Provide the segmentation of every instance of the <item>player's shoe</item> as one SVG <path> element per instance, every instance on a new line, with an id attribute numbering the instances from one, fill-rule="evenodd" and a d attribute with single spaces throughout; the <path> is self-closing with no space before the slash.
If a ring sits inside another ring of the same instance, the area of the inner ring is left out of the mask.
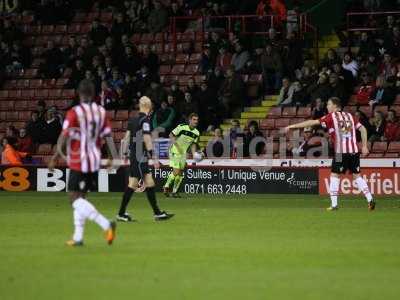
<path id="1" fill-rule="evenodd" d="M 164 211 L 161 212 L 161 213 L 154 215 L 155 222 L 156 221 L 164 221 L 172 218 L 173 216 L 174 218 L 174 214 L 171 214 Z"/>
<path id="2" fill-rule="evenodd" d="M 338 209 L 337 205 L 336 207 L 331 207 L 333 206 L 329 207 L 325 210 L 330 211 L 337 211 Z"/>
<path id="3" fill-rule="evenodd" d="M 163 192 L 166 197 L 169 197 L 171 192 L 170 188 L 168 187 L 164 187 L 163 190 Z"/>
<path id="4" fill-rule="evenodd" d="M 108 245 L 112 245 L 113 242 L 116 237 L 116 222 L 112 221 L 110 221 L 110 228 L 105 231 L 106 239 Z"/>
<path id="5" fill-rule="evenodd" d="M 182 198 L 182 197 L 177 191 L 176 193 L 172 193 L 171 196 L 174 198 Z"/>
<path id="6" fill-rule="evenodd" d="M 66 243 L 67 246 L 72 247 L 79 247 L 84 245 L 83 241 L 77 241 L 70 239 L 72 240 L 68 240 Z"/>
<path id="7" fill-rule="evenodd" d="M 132 222 L 136 221 L 127 213 L 124 213 L 126 214 L 120 215 L 119 214 L 116 216 L 116 220 L 120 222 Z"/>
<path id="8" fill-rule="evenodd" d="M 374 202 L 376 201 L 372 201 L 368 203 L 368 210 L 371 211 L 375 210 L 376 203 Z"/>

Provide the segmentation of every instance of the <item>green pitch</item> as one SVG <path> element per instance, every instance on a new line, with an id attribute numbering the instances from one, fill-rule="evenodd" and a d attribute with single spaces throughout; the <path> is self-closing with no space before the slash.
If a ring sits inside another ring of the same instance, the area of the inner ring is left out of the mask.
<path id="1" fill-rule="evenodd" d="M 120 299 L 186 299 L 190 300 L 259 299 L 361 299 L 400 299 L 400 216 L 399 203 L 393 199 L 379 199 L 376 213 L 368 212 L 364 201 L 359 198 L 342 200 L 342 210 L 330 214 L 323 210 L 329 202 L 316 196 L 230 196 L 223 197 L 191 196 L 187 199 L 168 200 L 159 194 L 162 207 L 177 214 L 175 218 L 165 223 L 153 223 L 147 202 L 140 194 L 131 206 L 139 223 L 119 224 L 117 239 L 112 247 L 106 245 L 99 228 L 93 223 L 88 224 L 84 248 L 66 248 L 64 243 L 72 234 L 72 214 L 64 193 L 26 193 L 14 194 L 1 192 L 0 200 L 0 300 Z M 108 217 L 115 216 L 121 194 L 91 194 L 89 198 Z"/>

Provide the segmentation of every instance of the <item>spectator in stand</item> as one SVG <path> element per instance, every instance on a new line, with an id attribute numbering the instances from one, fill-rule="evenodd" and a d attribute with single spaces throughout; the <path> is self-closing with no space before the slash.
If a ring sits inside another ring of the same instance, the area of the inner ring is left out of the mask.
<path id="1" fill-rule="evenodd" d="M 83 60 L 79 59 L 77 60 L 76 60 L 75 64 L 72 70 L 72 71 L 68 85 L 69 88 L 73 88 L 77 87 L 80 82 L 84 79 L 86 70 L 84 66 Z"/>
<path id="2" fill-rule="evenodd" d="M 116 68 L 114 68 L 112 72 L 112 77 L 109 82 L 110 89 L 111 88 L 115 90 L 118 88 L 122 88 L 122 87 L 124 84 L 124 80 L 121 76 L 119 70 Z"/>
<path id="3" fill-rule="evenodd" d="M 255 145 L 255 149 L 250 149 L 250 145 L 253 139 L 263 137 L 263 135 L 259 129 L 258 123 L 255 121 L 251 121 L 249 124 L 249 128 L 247 132 L 244 136 L 244 157 L 254 157 L 254 155 L 259 156 L 264 152 L 265 144 L 264 142 L 259 142 Z"/>
<path id="4" fill-rule="evenodd" d="M 175 103 L 179 105 L 183 103 L 184 101 L 184 97 L 185 97 L 184 93 L 180 90 L 179 86 L 179 82 L 177 81 L 173 81 L 170 88 L 170 94 L 174 97 L 175 101 Z"/>
<path id="5" fill-rule="evenodd" d="M 395 57 L 399 57 L 400 55 L 400 50 L 399 52 L 400 44 L 400 28 L 397 26 L 395 26 L 390 34 L 390 35 L 387 36 L 384 42 L 384 45 L 385 49 Z"/>
<path id="6" fill-rule="evenodd" d="M 141 62 L 140 57 L 136 54 L 138 53 L 134 53 L 132 47 L 127 46 L 126 48 L 125 46 L 125 51 L 124 55 L 121 60 L 120 67 L 121 71 L 127 74 L 134 75 L 139 71 L 141 66 Z"/>
<path id="7" fill-rule="evenodd" d="M 12 165 L 19 166 L 23 164 L 22 159 L 27 156 L 27 153 L 17 151 L 14 147 L 9 141 L 8 137 L 4 137 L 1 142 L 3 150 L 2 151 L 1 160 L 1 164 L 6 165 Z"/>
<path id="8" fill-rule="evenodd" d="M 217 158 L 221 158 L 224 154 L 224 148 L 222 130 L 219 128 L 215 128 L 213 137 L 208 143 L 206 148 L 207 154 L 206 152 L 207 157 L 212 158 L 212 157 Z"/>
<path id="9" fill-rule="evenodd" d="M 46 78 L 58 78 L 60 75 L 60 67 L 62 66 L 63 62 L 63 56 L 61 51 L 59 48 L 55 47 L 54 43 L 51 39 L 47 41 L 47 46 L 42 56 L 43 60 L 44 58 L 44 62 L 40 67 L 42 72 Z"/>
<path id="10" fill-rule="evenodd" d="M 77 51 L 78 46 L 76 40 L 75 36 L 71 35 L 68 39 L 68 45 L 60 49 L 62 52 L 63 67 L 69 67 L 73 66 L 73 63 L 75 59 Z"/>
<path id="11" fill-rule="evenodd" d="M 268 35 L 266 41 L 267 46 L 268 44 L 272 46 L 274 50 L 278 52 L 279 54 L 282 49 L 282 46 L 281 41 L 278 36 L 276 31 L 274 28 L 270 28 L 268 31 Z"/>
<path id="12" fill-rule="evenodd" d="M 103 80 L 101 84 L 100 100 L 100 104 L 107 110 L 114 110 L 118 109 L 119 104 L 117 95 L 115 91 L 111 88 L 106 80 Z"/>
<path id="13" fill-rule="evenodd" d="M 334 72 L 338 75 L 340 82 L 342 82 L 344 86 L 345 90 L 348 95 L 350 95 L 354 93 L 354 88 L 357 84 L 356 78 L 354 77 L 353 76 L 352 72 L 343 68 L 341 64 L 337 63 L 335 63 L 332 67 Z"/>
<path id="14" fill-rule="evenodd" d="M 281 57 L 279 53 L 275 50 L 273 48 L 271 44 L 266 44 L 265 51 L 261 58 L 261 63 L 265 88 L 267 93 L 273 93 L 279 89 L 281 85 L 282 79 L 283 69 L 283 65 Z"/>
<path id="15" fill-rule="evenodd" d="M 382 141 L 392 142 L 395 141 L 400 141 L 400 125 L 397 118 L 396 113 L 397 112 L 393 110 L 389 110 L 387 115 L 385 128 L 384 133 L 384 137 L 383 135 Z"/>
<path id="16" fill-rule="evenodd" d="M 242 129 L 241 129 L 239 120 L 236 119 L 231 121 L 231 126 L 229 136 L 230 134 L 231 158 L 237 158 L 237 152 L 239 148 L 239 143 L 243 143 L 244 134 L 243 133 Z M 240 138 L 243 140 L 239 141 L 239 139 Z"/>
<path id="17" fill-rule="evenodd" d="M 16 126 L 11 125 L 6 128 L 6 137 L 8 138 L 8 142 L 13 145 L 15 145 L 17 143 L 18 139 L 18 130 L 14 127 Z"/>
<path id="18" fill-rule="evenodd" d="M 174 121 L 176 114 L 175 110 L 171 107 L 168 104 L 167 100 L 162 100 L 160 108 L 155 112 L 152 121 L 152 125 L 154 129 L 157 129 L 157 127 L 159 131 L 161 127 L 160 136 L 161 137 L 168 137 L 169 135 L 170 130 L 173 129 L 174 123 Z"/>
<path id="19" fill-rule="evenodd" d="M 162 102 L 167 100 L 167 95 L 166 91 L 162 85 L 156 80 L 153 80 L 150 85 L 150 88 L 147 90 L 145 95 L 151 99 L 153 104 L 154 108 L 155 109 L 159 108 Z"/>
<path id="20" fill-rule="evenodd" d="M 17 141 L 18 147 L 18 151 L 23 152 L 30 154 L 34 152 L 35 150 L 34 144 L 31 137 L 27 134 L 27 130 L 25 128 L 21 128 L 19 132 L 18 143 Z"/>
<path id="21" fill-rule="evenodd" d="M 228 116 L 235 112 L 237 109 L 242 107 L 245 102 L 245 85 L 241 76 L 242 75 L 235 73 L 235 69 L 232 65 L 226 72 L 226 78 L 223 83 L 220 90 L 220 97 L 222 106 L 224 110 L 224 115 Z"/>
<path id="22" fill-rule="evenodd" d="M 292 97 L 292 101 L 294 105 L 299 106 L 305 106 L 309 103 L 309 99 L 307 97 L 306 92 L 302 85 L 299 81 L 297 81 L 293 83 L 294 88 L 294 92 Z"/>
<path id="23" fill-rule="evenodd" d="M 344 55 L 342 67 L 346 70 L 350 71 L 355 79 L 358 75 L 359 66 L 356 60 L 353 59 L 351 51 L 344 54 Z"/>
<path id="24" fill-rule="evenodd" d="M 92 23 L 90 33 L 89 31 L 88 36 L 95 46 L 99 46 L 104 44 L 106 39 L 109 34 L 108 28 L 100 24 L 100 20 L 96 18 L 97 19 L 94 19 Z"/>
<path id="25" fill-rule="evenodd" d="M 371 54 L 375 55 L 378 51 L 377 46 L 373 39 L 371 38 L 370 37 L 367 32 L 362 32 L 360 38 L 358 46 L 359 48 L 358 55 L 364 58 L 368 57 Z"/>
<path id="26" fill-rule="evenodd" d="M 56 107 L 52 107 L 46 112 L 45 132 L 43 143 L 47 143 L 53 145 L 55 145 L 61 132 L 62 126 L 59 119 L 58 119 L 56 114 L 57 112 L 55 108 Z"/>
<path id="27" fill-rule="evenodd" d="M 357 109 L 355 113 L 354 114 L 355 118 L 366 128 L 368 133 L 372 132 L 371 131 L 371 126 L 369 122 L 369 120 L 365 113 Z M 357 141 L 361 141 L 361 133 L 357 133 Z"/>
<path id="28" fill-rule="evenodd" d="M 371 93 L 369 104 L 373 107 L 377 105 L 391 105 L 394 101 L 396 97 L 397 93 L 395 89 L 391 86 L 387 84 L 385 78 L 382 76 L 378 76 L 376 80 L 375 89 L 373 93 Z"/>
<path id="29" fill-rule="evenodd" d="M 330 97 L 336 97 L 342 100 L 342 105 L 346 105 L 349 99 L 349 95 L 345 88 L 344 83 L 341 81 L 336 73 L 331 73 L 329 77 L 330 91 Z"/>
<path id="30" fill-rule="evenodd" d="M 139 92 L 141 95 L 145 94 L 145 93 L 150 86 L 151 83 L 154 78 L 149 72 L 147 66 L 143 65 L 145 66 L 142 66 L 140 72 L 138 73 L 137 80 L 137 84 Z"/>
<path id="31" fill-rule="evenodd" d="M 319 119 L 326 115 L 327 114 L 327 110 L 325 104 L 326 103 L 322 101 L 321 98 L 316 98 L 312 105 L 312 118 L 315 119 Z"/>
<path id="32" fill-rule="evenodd" d="M 379 74 L 383 76 L 384 76 L 385 79 L 387 79 L 391 76 L 391 72 L 394 65 L 391 54 L 385 52 L 383 60 L 379 68 Z"/>
<path id="33" fill-rule="evenodd" d="M 153 76 L 154 76 L 158 75 L 159 65 L 159 59 L 157 55 L 158 54 L 153 53 L 148 46 L 149 45 L 143 45 L 142 50 L 142 56 L 141 60 L 142 64 L 143 65 L 147 66 L 148 69 L 150 74 Z"/>
<path id="34" fill-rule="evenodd" d="M 330 87 L 327 74 L 323 73 L 322 72 L 319 76 L 319 77 L 317 82 L 310 85 L 307 89 L 307 93 L 310 97 L 311 102 L 313 102 L 317 99 L 319 99 L 323 101 L 323 102 L 327 102 L 330 96 Z"/>
<path id="35" fill-rule="evenodd" d="M 28 136 L 30 136 L 31 137 L 34 144 L 39 144 L 42 142 L 42 138 L 45 128 L 45 124 L 43 119 L 39 118 L 39 112 L 34 110 L 31 114 L 31 118 L 26 127 L 27 132 Z"/>
<path id="36" fill-rule="evenodd" d="M 122 12 L 118 12 L 115 16 L 112 26 L 111 30 L 111 34 L 114 38 L 118 40 L 118 41 L 121 40 L 122 35 L 127 34 L 129 34 L 129 24 L 125 21 L 125 17 L 123 13 Z"/>
<path id="37" fill-rule="evenodd" d="M 198 104 L 189 92 L 185 92 L 184 101 L 181 105 L 178 106 L 178 116 L 181 118 L 177 121 L 180 122 L 186 122 L 190 114 L 194 112 L 197 112 L 199 107 Z"/>
<path id="38" fill-rule="evenodd" d="M 385 121 L 383 113 L 379 111 L 375 111 L 374 113 L 374 117 L 371 119 L 370 123 L 370 127 L 371 131 L 369 135 L 369 139 L 368 141 L 372 143 L 377 141 L 381 141 L 383 136 L 384 136 L 385 130 Z"/>
<path id="39" fill-rule="evenodd" d="M 216 67 L 214 70 L 214 72 L 210 72 L 207 76 L 207 80 L 208 86 L 213 92 L 217 94 L 219 91 L 225 79 L 224 74 L 220 68 Z"/>
<path id="40" fill-rule="evenodd" d="M 201 59 L 199 63 L 199 69 L 200 73 L 205 74 L 207 74 L 210 69 L 211 71 L 214 67 L 215 63 L 211 61 L 210 50 L 208 47 L 205 47 L 202 54 Z"/>
<path id="41" fill-rule="evenodd" d="M 199 91 L 194 96 L 199 104 L 199 116 L 202 121 L 199 125 L 200 131 L 205 130 L 209 127 L 215 128 L 219 123 L 217 115 L 217 94 L 215 93 L 208 87 L 207 82 L 202 82 Z"/>
<path id="42" fill-rule="evenodd" d="M 245 66 L 247 62 L 250 58 L 250 55 L 248 51 L 243 49 L 243 46 L 239 43 L 238 42 L 235 46 L 235 52 L 232 57 L 231 61 L 231 65 L 233 65 L 235 69 L 236 72 L 240 72 Z"/>
<path id="43" fill-rule="evenodd" d="M 284 1 L 278 0 L 269 0 L 270 13 L 276 16 L 277 26 L 281 26 L 286 20 L 287 16 L 287 11 L 286 7 L 283 2 Z"/>
<path id="44" fill-rule="evenodd" d="M 293 156 L 307 157 L 308 152 L 309 153 L 310 149 L 315 148 L 321 146 L 321 142 L 320 139 L 316 138 L 316 137 L 315 133 L 311 127 L 305 127 L 303 133 L 303 140 L 300 145 L 296 145 L 298 147 L 293 147 L 294 145 L 289 145 L 289 150 Z M 314 152 L 314 158 L 316 153 Z"/>
<path id="45" fill-rule="evenodd" d="M 122 88 L 122 93 L 120 98 L 121 100 L 121 108 L 131 110 L 135 108 L 138 103 L 138 99 L 137 94 L 138 92 L 136 84 L 136 77 L 134 77 L 126 73 L 124 81 L 124 84 Z"/>
<path id="46" fill-rule="evenodd" d="M 40 120 L 45 121 L 46 117 L 46 113 L 47 109 L 46 106 L 46 102 L 43 100 L 39 100 L 37 103 L 37 107 L 38 117 Z"/>
<path id="47" fill-rule="evenodd" d="M 208 43 L 206 45 L 210 50 L 210 60 L 214 62 L 216 61 L 219 51 L 222 47 L 228 48 L 228 44 L 226 40 L 222 39 L 219 33 L 214 31 L 209 35 Z M 229 63 L 230 65 L 230 60 Z"/>
<path id="48" fill-rule="evenodd" d="M 0 28 L 1 32 L 2 40 L 3 41 L 8 44 L 12 44 L 15 41 L 22 41 L 22 40 L 24 36 L 22 32 L 16 25 L 13 21 L 6 19 L 4 19 L 2 28 Z"/>
<path id="49" fill-rule="evenodd" d="M 14 72 L 19 72 L 30 65 L 31 61 L 31 53 L 29 49 L 25 47 L 21 46 L 21 45 L 18 41 L 14 41 L 10 50 L 10 54 Z"/>
<path id="50" fill-rule="evenodd" d="M 356 95 L 357 104 L 360 105 L 365 105 L 369 104 L 371 97 L 374 92 L 375 88 L 374 84 L 371 84 L 371 81 L 369 76 L 366 72 L 361 75 L 361 83 Z"/>
<path id="51" fill-rule="evenodd" d="M 372 78 L 376 78 L 378 75 L 379 71 L 379 67 L 378 63 L 374 54 L 370 54 L 368 57 L 367 61 L 362 64 L 362 68 L 366 73 L 370 74 Z"/>
<path id="52" fill-rule="evenodd" d="M 290 79 L 286 77 L 282 79 L 282 87 L 279 94 L 278 99 L 278 105 L 281 106 L 288 106 L 292 105 L 294 92 L 295 92 L 295 85 L 291 83 Z"/>
<path id="53" fill-rule="evenodd" d="M 156 1 L 153 1 L 154 8 L 150 13 L 148 17 L 148 21 L 147 26 L 150 33 L 156 33 L 161 32 L 164 30 L 168 23 L 168 12 L 162 5 L 158 0 L 154 0 Z"/>
<path id="54" fill-rule="evenodd" d="M 192 77 L 190 78 L 189 78 L 186 90 L 188 92 L 194 97 L 196 96 L 199 91 L 199 87 L 198 86 L 195 82 L 194 78 Z"/>

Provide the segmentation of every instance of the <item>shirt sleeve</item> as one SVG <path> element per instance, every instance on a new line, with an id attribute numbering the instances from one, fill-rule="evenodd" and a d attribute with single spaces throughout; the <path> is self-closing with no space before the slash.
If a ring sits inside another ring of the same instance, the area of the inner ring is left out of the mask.
<path id="1" fill-rule="evenodd" d="M 363 125 L 360 123 L 359 118 L 357 118 L 353 116 L 354 123 L 356 128 L 357 129 L 361 128 Z"/>
<path id="2" fill-rule="evenodd" d="M 70 136 L 71 132 L 71 131 L 73 128 L 77 128 L 79 124 L 78 123 L 76 112 L 73 110 L 69 110 L 67 113 L 63 123 L 62 131 L 62 135 L 68 137 L 66 136 Z"/>
<path id="3" fill-rule="evenodd" d="M 112 130 L 111 128 L 111 124 L 110 120 L 106 115 L 105 118 L 103 126 L 100 133 L 100 137 L 102 137 L 102 138 L 106 136 L 108 136 L 110 135 Z"/>
<path id="4" fill-rule="evenodd" d="M 327 129 L 332 128 L 332 126 L 333 122 L 331 114 L 328 114 L 319 119 L 320 123 L 322 127 Z"/>
<path id="5" fill-rule="evenodd" d="M 143 134 L 151 134 L 151 126 L 150 122 L 147 118 L 143 121 L 142 125 L 141 129 L 142 129 Z"/>
<path id="6" fill-rule="evenodd" d="M 181 127 L 183 126 L 180 125 L 176 127 L 172 132 L 172 133 L 174 136 L 178 136 L 181 131 Z"/>

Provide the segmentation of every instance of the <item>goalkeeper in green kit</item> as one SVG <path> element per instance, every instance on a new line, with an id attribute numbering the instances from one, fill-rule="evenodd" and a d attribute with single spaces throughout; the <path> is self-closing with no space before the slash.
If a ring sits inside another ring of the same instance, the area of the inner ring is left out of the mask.
<path id="1" fill-rule="evenodd" d="M 171 145 L 169 152 L 169 165 L 172 169 L 164 186 L 164 193 L 167 197 L 171 196 L 176 198 L 180 198 L 178 191 L 183 179 L 183 171 L 186 166 L 186 156 L 189 149 L 190 148 L 193 155 L 195 154 L 198 147 L 198 143 L 200 134 L 197 128 L 199 120 L 199 116 L 195 113 L 189 114 L 188 123 L 190 124 L 180 124 L 170 133 Z M 171 192 L 171 186 L 172 188 L 172 195 Z"/>

